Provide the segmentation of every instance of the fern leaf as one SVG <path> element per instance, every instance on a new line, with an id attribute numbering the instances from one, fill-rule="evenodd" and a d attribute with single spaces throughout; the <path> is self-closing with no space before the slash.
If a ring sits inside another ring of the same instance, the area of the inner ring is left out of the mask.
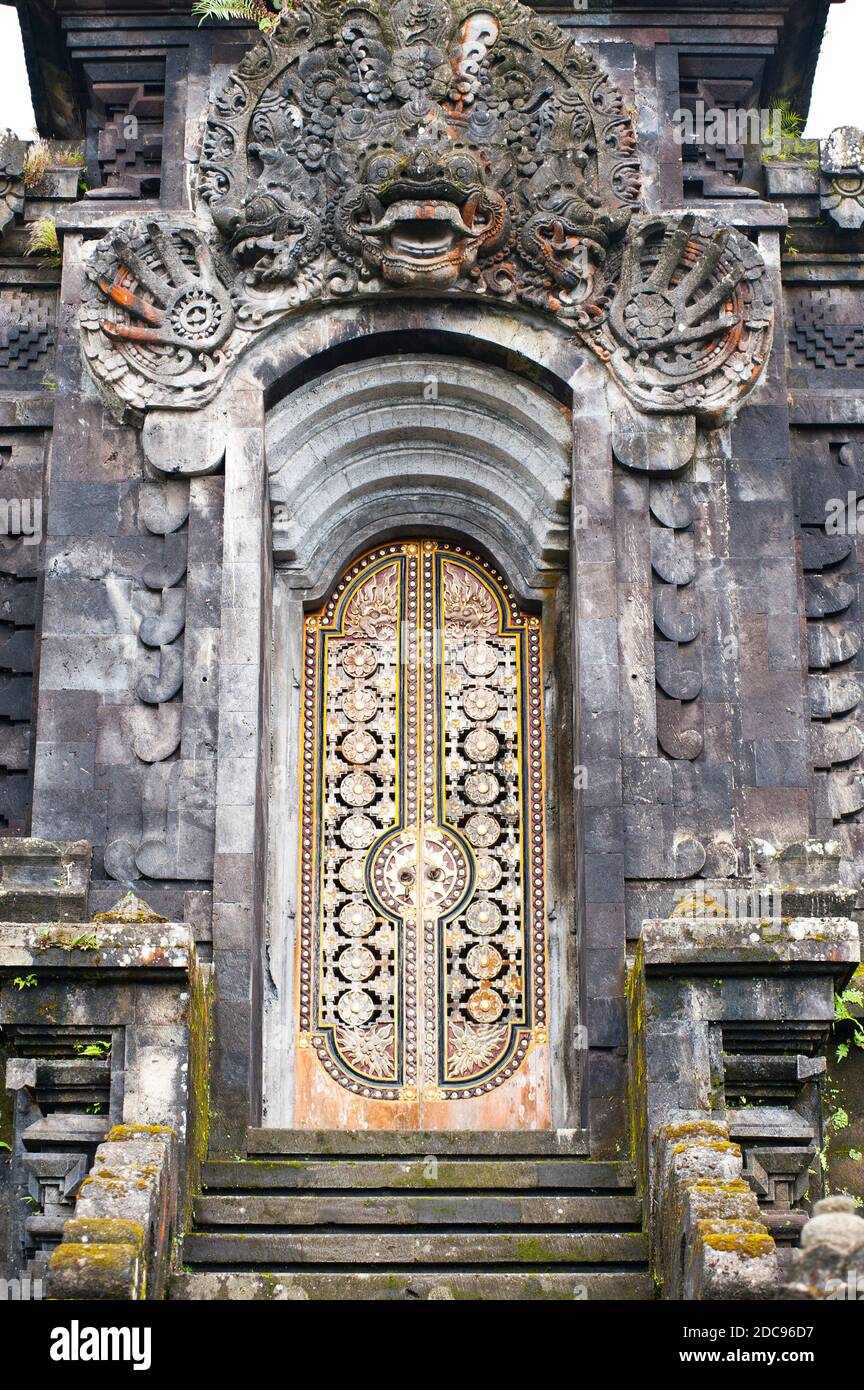
<path id="1" fill-rule="evenodd" d="M 202 21 L 208 18 L 219 20 L 243 19 L 256 23 L 262 30 L 271 30 L 279 21 L 279 16 L 269 9 L 264 0 L 195 0 L 192 13 L 201 17 Z"/>

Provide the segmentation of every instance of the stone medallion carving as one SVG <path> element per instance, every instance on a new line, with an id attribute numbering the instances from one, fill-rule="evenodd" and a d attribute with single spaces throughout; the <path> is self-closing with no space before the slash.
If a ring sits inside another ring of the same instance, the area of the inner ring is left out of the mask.
<path id="1" fill-rule="evenodd" d="M 80 317 L 83 350 L 98 380 L 137 411 L 167 402 L 192 408 L 208 400 L 223 378 L 234 355 L 225 349 L 236 322 L 229 289 L 233 272 L 211 250 L 198 228 L 177 226 L 164 216 L 128 222 L 99 245 L 99 254 L 90 265 Z"/>
<path id="2" fill-rule="evenodd" d="M 257 336 L 303 306 L 385 294 L 482 296 L 486 302 L 520 306 L 563 325 L 601 360 L 639 410 L 722 416 L 749 390 L 765 363 L 772 313 L 761 262 L 748 240 L 701 217 L 671 213 L 640 219 L 638 162 L 632 122 L 619 93 L 591 55 L 558 28 L 515 0 L 365 0 L 306 0 L 247 54 L 211 106 L 203 138 L 197 220 L 130 225 L 96 246 L 88 267 L 93 294 L 84 312 L 85 347 L 92 369 L 116 409 L 139 416 L 147 406 L 192 408 L 213 397 L 229 367 Z"/>

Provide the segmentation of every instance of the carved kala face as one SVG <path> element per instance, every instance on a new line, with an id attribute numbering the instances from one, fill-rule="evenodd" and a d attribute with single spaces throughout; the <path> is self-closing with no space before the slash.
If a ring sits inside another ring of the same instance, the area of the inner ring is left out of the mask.
<path id="1" fill-rule="evenodd" d="M 598 358 L 640 409 L 660 413 L 697 410 L 704 420 L 722 421 L 757 381 L 772 339 L 771 292 L 752 242 L 703 215 L 649 214 L 637 218 L 639 173 L 634 126 L 620 94 L 586 49 L 517 0 L 374 0 L 357 5 L 304 0 L 241 61 L 211 105 L 201 151 L 199 192 L 212 217 L 212 230 L 200 215 L 188 226 L 151 218 L 116 230 L 95 250 L 82 322 L 86 354 L 107 394 L 135 411 L 176 402 L 184 408 L 212 397 L 249 338 L 302 308 L 392 292 L 478 294 L 486 305 L 517 305 L 567 326 Z M 825 154 L 834 192 L 822 202 L 844 226 L 860 226 L 860 150 L 845 139 Z"/>
<path id="2" fill-rule="evenodd" d="M 363 171 L 360 190 L 344 201 L 341 223 L 345 240 L 359 250 L 365 265 L 390 283 L 406 287 L 447 287 L 503 243 L 510 227 L 506 204 L 500 195 L 484 187 L 481 166 L 470 154 L 457 151 L 443 157 L 421 149 L 400 160 L 393 152 L 373 153 Z"/>

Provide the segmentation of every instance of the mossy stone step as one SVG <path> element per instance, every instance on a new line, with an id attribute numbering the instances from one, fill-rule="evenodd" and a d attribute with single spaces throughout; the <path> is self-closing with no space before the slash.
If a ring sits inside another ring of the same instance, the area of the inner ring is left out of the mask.
<path id="1" fill-rule="evenodd" d="M 194 1232 L 184 1237 L 182 1258 L 185 1265 L 268 1267 L 339 1264 L 351 1266 L 481 1265 L 491 1263 L 508 1265 L 601 1264 L 619 1265 L 646 1261 L 646 1244 L 643 1234 L 623 1231 L 554 1232 L 523 1229 L 518 1232 L 484 1231 L 407 1233 L 379 1229 L 373 1233 L 334 1231 L 306 1233 L 220 1231 Z"/>
<path id="2" fill-rule="evenodd" d="M 585 1301 L 589 1306 L 599 1300 L 618 1301 L 639 1301 L 652 1299 L 654 1290 L 648 1271 L 635 1268 L 621 1271 L 529 1272 L 518 1270 L 462 1273 L 458 1271 L 425 1273 L 386 1271 L 338 1273 L 317 1272 L 281 1274 L 229 1271 L 197 1271 L 180 1274 L 173 1279 L 169 1295 L 171 1299 L 210 1301 L 322 1300 L 331 1301 L 463 1300 L 470 1301 Z"/>
<path id="3" fill-rule="evenodd" d="M 285 1196 L 263 1195 L 221 1196 L 205 1195 L 195 1200 L 194 1217 L 198 1226 L 268 1226 L 272 1227 L 385 1225 L 392 1226 L 502 1226 L 535 1225 L 640 1226 L 642 1206 L 635 1196 L 568 1195 L 542 1196 L 479 1195 L 473 1191 L 450 1195 L 358 1196 L 344 1192 L 334 1196 L 298 1195 Z"/>
<path id="4" fill-rule="evenodd" d="M 267 1129 L 255 1128 L 247 1131 L 246 1149 L 249 1156 L 290 1154 L 322 1157 L 326 1155 L 409 1156 L 463 1155 L 490 1156 L 516 1155 L 535 1156 L 579 1156 L 588 1153 L 587 1133 L 582 1130 L 565 1129 L 536 1131 L 467 1131 L 393 1130 L 341 1131 Z"/>
<path id="5" fill-rule="evenodd" d="M 398 1159 L 355 1158 L 323 1160 L 318 1158 L 223 1160 L 209 1160 L 203 1167 L 202 1183 L 206 1190 L 379 1189 L 411 1190 L 486 1189 L 565 1189 L 576 1191 L 618 1190 L 632 1188 L 636 1177 L 630 1163 L 598 1162 L 582 1159 L 529 1159 L 436 1158 L 431 1163 L 428 1158 Z"/>

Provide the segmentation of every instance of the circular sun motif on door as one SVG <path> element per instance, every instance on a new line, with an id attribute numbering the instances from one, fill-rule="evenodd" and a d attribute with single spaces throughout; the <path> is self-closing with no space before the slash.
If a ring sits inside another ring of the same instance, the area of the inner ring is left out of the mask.
<path id="1" fill-rule="evenodd" d="M 427 827 L 421 832 L 410 830 L 400 832 L 388 840 L 373 857 L 371 874 L 373 884 L 382 903 L 396 915 L 415 916 L 421 898 L 424 911 L 439 915 L 450 910 L 465 894 L 471 879 L 470 865 L 467 855 L 457 839 L 438 827 Z"/>

